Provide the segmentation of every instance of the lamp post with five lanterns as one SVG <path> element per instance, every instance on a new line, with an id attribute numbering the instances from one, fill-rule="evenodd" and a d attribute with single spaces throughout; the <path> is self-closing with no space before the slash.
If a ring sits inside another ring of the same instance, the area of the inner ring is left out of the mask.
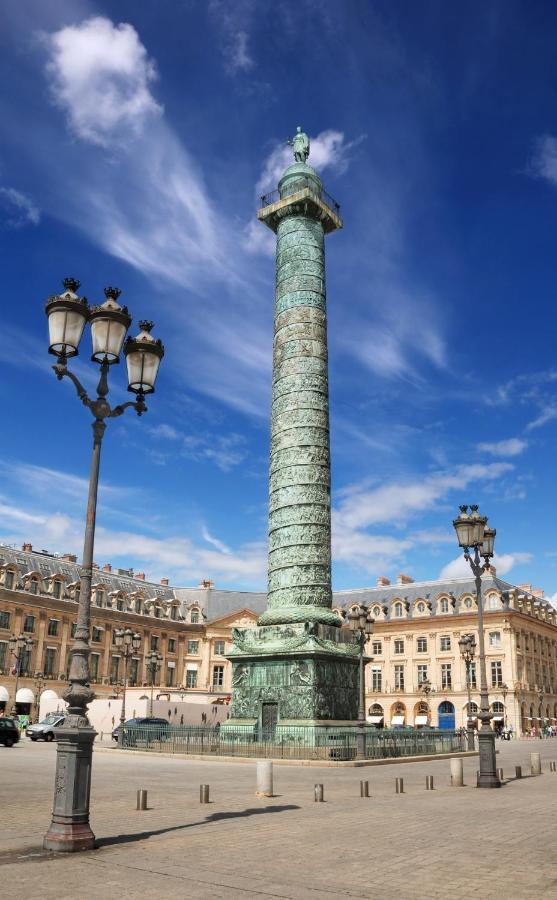
<path id="1" fill-rule="evenodd" d="M 129 627 L 125 629 L 117 629 L 114 633 L 115 644 L 122 654 L 124 658 L 124 671 L 121 712 L 120 717 L 120 722 L 123 727 L 125 721 L 125 710 L 128 669 L 129 662 L 134 652 L 138 651 L 141 645 L 141 635 L 135 632 Z M 122 747 L 124 742 L 119 741 L 117 746 Z"/>
<path id="2" fill-rule="evenodd" d="M 69 686 L 63 695 L 68 704 L 68 713 L 62 727 L 56 729 L 57 749 L 54 808 L 51 824 L 43 843 L 45 849 L 70 852 L 93 848 L 95 839 L 89 823 L 89 804 L 93 744 L 96 734 L 87 717 L 87 706 L 95 698 L 90 686 L 89 657 L 90 609 L 96 512 L 101 448 L 107 419 L 118 417 L 130 406 L 141 416 L 146 410 L 145 395 L 153 393 L 156 378 L 164 350 L 162 343 L 151 336 L 152 322 L 140 322 L 140 334 L 124 341 L 131 319 L 127 309 L 118 303 L 120 290 L 110 287 L 105 288 L 105 302 L 95 307 L 89 307 L 87 300 L 78 296 L 79 281 L 68 277 L 63 281 L 64 291 L 48 298 L 45 309 L 48 318 L 50 345 L 48 351 L 58 358 L 53 368 L 58 381 L 66 377 L 73 382 L 80 400 L 90 411 L 93 417 L 93 448 L 90 474 L 78 612 L 74 643 L 70 652 Z M 90 399 L 78 378 L 68 368 L 68 359 L 77 355 L 86 322 L 90 322 L 93 352 L 91 359 L 101 367 L 96 399 Z M 108 378 L 110 367 L 119 362 L 122 347 L 126 358 L 128 374 L 128 389 L 137 399 L 111 407 L 106 398 L 109 391 Z"/>
<path id="3" fill-rule="evenodd" d="M 465 558 L 471 567 L 475 580 L 478 614 L 480 677 L 480 710 L 478 715 L 481 725 L 478 732 L 479 758 L 480 768 L 478 786 L 484 788 L 498 788 L 502 785 L 497 775 L 495 743 L 495 736 L 490 724 L 492 717 L 489 705 L 487 682 L 483 616 L 482 584 L 481 577 L 490 567 L 490 560 L 494 554 L 495 529 L 487 528 L 487 517 L 479 514 L 477 505 L 472 505 L 469 512 L 466 504 L 460 507 L 460 514 L 453 522 L 459 545 L 463 549 Z"/>
<path id="4" fill-rule="evenodd" d="M 17 698 L 19 677 L 21 673 L 22 660 L 24 659 L 24 655 L 30 651 L 33 645 L 33 640 L 23 634 L 17 636 L 13 635 L 9 640 L 9 647 L 15 662 L 15 677 L 14 700 L 12 710 L 14 716 L 18 714 L 17 707 Z"/>
<path id="5" fill-rule="evenodd" d="M 366 758 L 365 711 L 365 665 L 364 658 L 366 641 L 373 632 L 374 619 L 369 612 L 367 606 L 362 604 L 350 611 L 347 617 L 350 630 L 356 633 L 359 646 L 359 692 L 357 744 L 357 758 L 362 759 Z"/>

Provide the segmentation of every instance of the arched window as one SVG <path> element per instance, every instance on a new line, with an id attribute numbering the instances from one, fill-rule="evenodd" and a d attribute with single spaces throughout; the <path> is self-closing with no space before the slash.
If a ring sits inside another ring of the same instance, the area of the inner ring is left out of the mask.
<path id="1" fill-rule="evenodd" d="M 503 714 L 505 709 L 504 705 L 503 703 L 499 701 L 495 701 L 492 705 L 492 710 L 494 714 Z"/>
<path id="2" fill-rule="evenodd" d="M 465 598 L 463 602 L 463 605 L 465 609 L 471 609 L 473 605 L 473 602 L 471 598 Z"/>
<path id="3" fill-rule="evenodd" d="M 199 622 L 199 609 L 195 607 L 191 610 L 190 618 L 190 622 L 193 624 L 198 624 Z"/>
<path id="4" fill-rule="evenodd" d="M 488 598 L 488 609 L 493 610 L 493 609 L 497 609 L 499 605 L 499 599 L 497 594 L 490 594 Z"/>
<path id="5" fill-rule="evenodd" d="M 394 604 L 393 613 L 395 618 L 399 618 L 403 616 L 403 605 L 401 602 L 397 602 Z"/>
<path id="6" fill-rule="evenodd" d="M 376 618 L 380 617 L 381 613 L 381 609 L 379 606 L 375 606 L 373 609 L 373 616 Z"/>
<path id="7" fill-rule="evenodd" d="M 425 611 L 425 603 L 421 600 L 417 605 L 416 609 L 418 613 L 423 614 Z"/>
<path id="8" fill-rule="evenodd" d="M 479 711 L 479 709 L 478 704 L 473 701 L 470 704 L 470 710 L 471 714 L 476 715 Z"/>
<path id="9" fill-rule="evenodd" d="M 447 598 L 441 598 L 440 603 L 440 612 L 441 614 L 445 614 L 449 612 L 449 602 Z"/>

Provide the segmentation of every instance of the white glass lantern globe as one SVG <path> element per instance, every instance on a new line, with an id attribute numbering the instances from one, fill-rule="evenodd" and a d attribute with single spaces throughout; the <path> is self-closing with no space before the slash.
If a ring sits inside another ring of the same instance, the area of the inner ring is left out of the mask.
<path id="1" fill-rule="evenodd" d="M 153 327 L 153 322 L 144 320 L 139 323 L 141 331 L 135 338 L 128 338 L 124 347 L 128 372 L 128 391 L 141 395 L 153 393 L 160 362 L 164 355 L 164 347 L 161 341 L 154 338 L 150 333 Z"/>
<path id="2" fill-rule="evenodd" d="M 452 522 L 457 535 L 458 542 L 460 547 L 465 548 L 472 546 L 473 532 L 473 524 L 469 515 L 468 514 L 468 505 L 460 505 L 460 515 Z"/>
<path id="3" fill-rule="evenodd" d="M 483 535 L 483 539 L 480 551 L 482 558 L 483 556 L 486 560 L 494 557 L 494 542 L 496 534 L 496 529 L 485 527 Z"/>
<path id="4" fill-rule="evenodd" d="M 45 311 L 48 318 L 49 334 L 49 352 L 60 358 L 69 358 L 78 354 L 78 348 L 89 313 L 87 299 L 78 297 L 77 292 L 81 283 L 74 278 L 64 278 L 63 285 L 65 290 L 62 294 L 51 296 L 46 303 Z"/>
<path id="5" fill-rule="evenodd" d="M 477 505 L 472 505 L 470 517 L 473 523 L 472 546 L 479 546 L 483 543 L 484 531 L 487 524 L 487 517 L 483 516 L 479 514 Z"/>
<path id="6" fill-rule="evenodd" d="M 101 363 L 105 362 L 110 364 L 118 362 L 126 333 L 131 323 L 131 318 L 126 307 L 120 306 L 117 301 L 121 293 L 118 288 L 107 287 L 104 291 L 106 299 L 102 305 L 91 308 L 90 317 L 93 349 L 92 360 Z"/>

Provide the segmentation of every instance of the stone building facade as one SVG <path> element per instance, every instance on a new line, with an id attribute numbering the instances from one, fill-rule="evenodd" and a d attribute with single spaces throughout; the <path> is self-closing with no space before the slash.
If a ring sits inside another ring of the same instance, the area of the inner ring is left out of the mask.
<path id="1" fill-rule="evenodd" d="M 105 566 L 95 570 L 92 599 L 91 683 L 98 697 L 109 697 L 117 693 L 124 674 L 123 661 L 114 643 L 114 631 L 128 626 L 141 635 L 141 647 L 128 666 L 128 686 L 147 687 L 151 680 L 145 664 L 145 653 L 156 648 L 164 658 L 155 682 L 160 691 L 202 702 L 228 702 L 232 691 L 231 663 L 225 658 L 232 645 L 232 629 L 255 627 L 259 615 L 266 609 L 266 593 L 219 590 L 209 580 L 196 587 L 178 587 L 146 581 L 144 574 Z M 416 583 L 402 574 L 393 585 L 383 577 L 375 588 L 334 592 L 333 608 L 340 617 L 358 603 L 368 604 L 375 619 L 374 633 L 366 646 L 366 705 L 368 720 L 378 727 L 392 725 L 462 727 L 467 721 L 467 698 L 465 671 L 457 643 L 463 633 L 477 633 L 477 615 L 473 579 Z M 21 634 L 33 640 L 30 654 L 23 654 L 18 682 L 18 711 L 36 714 L 38 691 L 50 690 L 60 697 L 65 687 L 79 588 L 79 568 L 74 557 L 37 552 L 28 544 L 21 550 L 0 546 L 0 710 L 13 708 L 16 677 L 8 639 Z M 484 575 L 485 627 L 489 698 L 497 722 L 511 724 L 517 733 L 539 728 L 540 717 L 550 724 L 557 724 L 557 612 L 543 597 L 543 593 L 526 585 L 514 586 L 491 573 Z M 471 688 L 472 702 L 479 705 L 479 668 L 477 659 Z M 426 678 L 433 687 L 428 697 L 421 686 Z M 35 675 L 41 673 L 42 685 Z"/>

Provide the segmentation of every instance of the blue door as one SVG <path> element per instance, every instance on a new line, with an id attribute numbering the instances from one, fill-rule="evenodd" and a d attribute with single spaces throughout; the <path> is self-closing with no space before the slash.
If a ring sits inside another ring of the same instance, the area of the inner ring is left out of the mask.
<path id="1" fill-rule="evenodd" d="M 455 730 L 455 708 L 453 704 L 448 701 L 445 701 L 440 704 L 438 712 L 438 720 L 439 728 L 449 730 Z"/>

